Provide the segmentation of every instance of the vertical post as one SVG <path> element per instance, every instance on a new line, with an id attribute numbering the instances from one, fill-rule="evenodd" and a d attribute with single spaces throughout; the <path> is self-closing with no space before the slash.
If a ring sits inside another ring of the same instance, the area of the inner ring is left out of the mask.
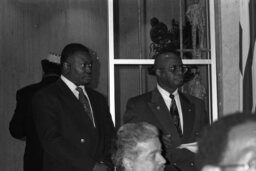
<path id="1" fill-rule="evenodd" d="M 108 0 L 108 41 L 109 39 L 108 44 L 109 62 L 109 99 L 109 103 L 110 111 L 114 125 L 115 123 L 115 88 L 114 71 L 115 68 L 114 63 L 115 58 L 114 55 L 114 14 L 113 16 L 114 11 L 113 4 L 113 0 Z"/>
<path id="2" fill-rule="evenodd" d="M 216 50 L 215 33 L 215 8 L 214 0 L 209 0 L 209 9 L 210 27 L 210 32 L 211 50 L 211 67 L 212 85 L 212 120 L 213 122 L 217 120 L 218 118 L 218 108 L 217 91 L 217 84 L 216 59 Z"/>
<path id="3" fill-rule="evenodd" d="M 180 2 L 179 5 L 179 26 L 180 40 L 180 55 L 183 60 L 183 17 L 182 19 L 183 13 L 182 15 L 183 11 L 183 4 L 182 2 L 183 0 L 178 1 Z"/>

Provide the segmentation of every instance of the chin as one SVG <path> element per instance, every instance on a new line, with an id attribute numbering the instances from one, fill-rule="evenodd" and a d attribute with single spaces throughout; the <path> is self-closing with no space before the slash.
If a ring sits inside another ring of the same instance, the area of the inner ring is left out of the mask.
<path id="1" fill-rule="evenodd" d="M 83 85 L 87 85 L 90 84 L 91 80 L 92 79 L 84 79 L 83 81 Z"/>
<path id="2" fill-rule="evenodd" d="M 83 85 L 89 85 L 91 83 L 89 82 L 84 82 Z"/>

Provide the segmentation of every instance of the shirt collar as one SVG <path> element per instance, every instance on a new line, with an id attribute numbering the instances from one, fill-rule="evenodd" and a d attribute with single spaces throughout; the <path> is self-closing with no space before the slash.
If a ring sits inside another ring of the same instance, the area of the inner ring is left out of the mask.
<path id="1" fill-rule="evenodd" d="M 72 92 L 76 90 L 77 86 L 71 81 L 64 76 L 62 74 L 61 77 L 60 77 L 63 82 L 67 85 Z M 81 87 L 84 91 L 84 86 L 78 86 Z"/>
<path id="2" fill-rule="evenodd" d="M 158 84 L 157 85 L 157 89 L 159 90 L 160 94 L 161 94 L 168 97 L 170 96 L 170 93 L 164 89 Z M 179 95 L 178 94 L 178 89 L 176 89 L 172 94 L 175 96 Z"/>

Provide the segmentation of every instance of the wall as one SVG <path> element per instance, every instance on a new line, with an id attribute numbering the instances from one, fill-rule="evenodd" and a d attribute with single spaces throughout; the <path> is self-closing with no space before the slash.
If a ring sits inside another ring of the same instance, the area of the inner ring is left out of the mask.
<path id="1" fill-rule="evenodd" d="M 108 73 L 107 62 L 107 53 L 108 49 L 107 42 L 107 1 L 101 0 L 95 0 L 91 1 L 87 0 L 0 0 L 0 14 L 1 20 L 0 31 L 0 72 L 1 76 L 0 87 L 1 94 L 0 99 L 0 152 L 0 171 L 22 171 L 22 159 L 24 148 L 24 143 L 11 137 L 8 130 L 9 122 L 13 114 L 15 106 L 15 96 L 16 90 L 29 84 L 39 81 L 41 78 L 41 71 L 40 60 L 44 58 L 50 52 L 60 53 L 62 49 L 67 43 L 74 42 L 82 43 L 97 51 L 101 64 L 101 75 L 99 79 L 100 85 L 96 88 L 107 96 L 108 89 L 107 81 L 108 77 L 104 73 Z"/>
<path id="2" fill-rule="evenodd" d="M 240 83 L 239 60 L 239 0 L 219 0 L 220 6 L 220 21 L 221 23 L 220 32 L 215 33 L 217 34 L 215 35 L 220 37 L 221 48 L 219 48 L 220 52 L 220 56 L 218 56 L 219 60 L 220 68 L 221 73 L 219 73 L 219 77 L 221 80 L 223 86 L 219 87 L 222 94 L 221 100 L 223 104 L 219 104 L 222 106 L 222 112 L 221 114 L 225 115 L 240 110 Z"/>

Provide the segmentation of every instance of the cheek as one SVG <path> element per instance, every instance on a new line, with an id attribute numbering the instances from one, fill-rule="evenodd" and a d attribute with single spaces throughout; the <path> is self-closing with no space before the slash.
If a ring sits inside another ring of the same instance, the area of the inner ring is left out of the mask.
<path id="1" fill-rule="evenodd" d="M 155 169 L 157 164 L 151 161 L 140 161 L 142 162 L 137 162 L 137 163 L 136 169 L 133 170 L 137 171 L 156 171 L 156 169 Z"/>
<path id="2" fill-rule="evenodd" d="M 153 166 L 153 162 L 148 159 L 149 158 L 144 157 L 141 157 L 137 158 L 133 164 L 134 164 L 133 167 L 134 165 L 133 170 L 136 171 L 154 171 Z"/>
<path id="3" fill-rule="evenodd" d="M 77 76 L 80 76 L 84 74 L 86 72 L 82 71 L 84 70 L 80 68 L 76 68 L 75 71 L 74 71 Z"/>

